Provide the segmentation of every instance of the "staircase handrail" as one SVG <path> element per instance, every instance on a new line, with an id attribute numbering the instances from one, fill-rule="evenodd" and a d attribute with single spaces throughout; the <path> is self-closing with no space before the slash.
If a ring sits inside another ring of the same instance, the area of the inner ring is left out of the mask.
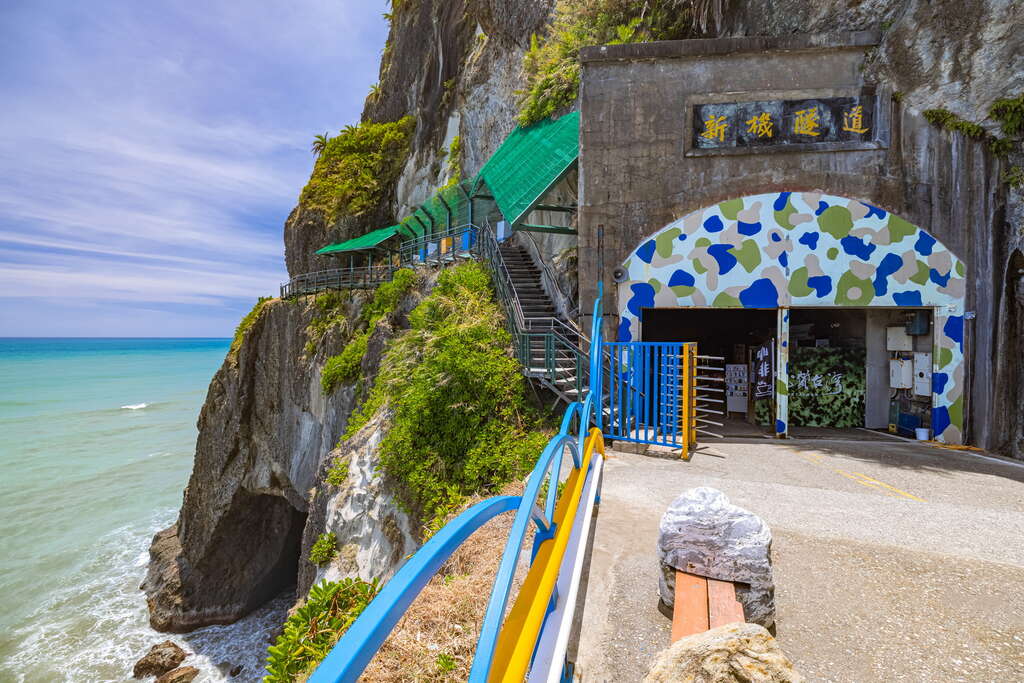
<path id="1" fill-rule="evenodd" d="M 512 510 L 516 512 L 487 607 L 469 679 L 473 683 L 483 683 L 488 680 L 522 546 L 531 523 L 537 526 L 531 565 L 541 544 L 565 535 L 562 525 L 554 522 L 562 462 L 567 448 L 573 460 L 577 497 L 583 489 L 590 491 L 590 497 L 577 503 L 592 507 L 596 498 L 595 478 L 600 476 L 604 449 L 601 434 L 601 404 L 603 391 L 599 364 L 595 368 L 592 360 L 589 388 L 584 402 L 572 402 L 566 409 L 558 433 L 548 442 L 530 476 L 522 496 L 499 496 L 478 503 L 444 526 L 404 564 L 334 646 L 309 679 L 311 683 L 355 682 L 418 594 L 452 554 L 478 528 L 495 516 Z M 562 636 L 567 623 L 572 623 L 572 610 L 567 612 L 555 635 L 559 636 L 556 646 L 564 644 Z M 601 344 L 599 322 L 592 329 L 592 351 Z M 538 625 L 529 652 L 544 636 L 545 622 Z M 566 555 L 564 543 L 561 556 L 552 558 L 553 566 L 561 567 Z M 595 321 L 599 321 L 601 307 L 600 293 L 594 305 Z M 587 514 L 578 521 L 584 534 L 590 528 Z M 551 594 L 538 594 L 533 597 L 547 605 L 551 600 Z M 546 483 L 546 491 L 542 509 L 537 502 Z M 585 553 L 576 556 L 577 565 L 584 561 Z M 576 609 L 573 601 L 565 603 L 568 610 Z M 576 516 L 569 532 L 575 533 Z M 591 459 L 584 462 L 582 455 L 590 455 Z M 555 660 L 554 666 L 561 666 L 561 660 Z M 569 595 L 557 598 L 568 601 Z M 578 574 L 579 566 L 571 568 Z"/>

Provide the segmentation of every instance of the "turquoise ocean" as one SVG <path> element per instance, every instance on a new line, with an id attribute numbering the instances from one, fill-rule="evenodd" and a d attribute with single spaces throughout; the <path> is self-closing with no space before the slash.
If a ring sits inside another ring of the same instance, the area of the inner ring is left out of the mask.
<path id="1" fill-rule="evenodd" d="M 174 522 L 191 469 L 197 433 L 196 422 L 211 378 L 224 359 L 230 339 L 0 339 L 0 681 L 129 681 L 133 663 L 158 641 L 170 638 L 193 654 L 185 663 L 201 669 L 201 680 L 225 680 L 227 671 L 240 664 L 245 668 L 235 680 L 258 679 L 269 633 L 280 624 L 289 601 L 283 597 L 234 625 L 209 627 L 186 635 L 159 634 L 149 629 L 144 594 L 138 589 L 146 570 L 149 543 L 154 533 Z"/>

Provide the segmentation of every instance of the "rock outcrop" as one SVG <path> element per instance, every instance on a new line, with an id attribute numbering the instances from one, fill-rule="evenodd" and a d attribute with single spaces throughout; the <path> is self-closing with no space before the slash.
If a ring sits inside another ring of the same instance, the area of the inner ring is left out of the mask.
<path id="1" fill-rule="evenodd" d="M 307 328 L 315 310 L 310 299 L 270 302 L 246 335 L 235 359 L 228 358 L 213 379 L 200 418 L 195 462 L 177 524 L 157 534 L 150 549 L 151 561 L 145 583 L 151 623 L 157 630 L 183 632 L 209 624 L 231 623 L 296 583 L 311 490 L 317 485 L 322 461 L 341 435 L 356 401 L 356 387 L 347 384 L 325 397 L 320 382 L 320 371 L 327 357 L 341 352 L 347 340 L 340 332 L 328 333 L 312 356 L 306 356 Z M 363 373 L 368 379 L 374 375 L 382 344 L 365 354 Z M 356 294 L 349 299 L 344 317 L 355 321 L 367 294 Z"/>
<path id="2" fill-rule="evenodd" d="M 190 683 L 199 675 L 200 671 L 194 667 L 180 667 L 168 672 L 156 679 L 155 683 Z"/>
<path id="3" fill-rule="evenodd" d="M 178 667 L 187 656 L 186 652 L 174 642 L 167 640 L 153 646 L 148 653 L 138 660 L 134 666 L 132 674 L 134 678 L 140 679 L 150 676 L 160 676 Z"/>
<path id="4" fill-rule="evenodd" d="M 722 492 L 708 487 L 698 487 L 684 493 L 672 502 L 659 523 L 658 555 L 662 570 L 659 582 L 660 599 L 670 608 L 674 602 L 675 570 L 710 578 L 738 583 L 736 591 L 737 599 L 743 606 L 746 620 L 770 628 L 775 621 L 774 588 L 771 563 L 771 533 L 766 523 L 754 514 L 730 503 Z"/>
<path id="5" fill-rule="evenodd" d="M 804 680 L 767 630 L 759 625 L 738 622 L 682 638 L 660 653 L 654 665 L 644 679 L 644 683 L 676 683 L 682 681 L 693 683 L 799 683 Z"/>

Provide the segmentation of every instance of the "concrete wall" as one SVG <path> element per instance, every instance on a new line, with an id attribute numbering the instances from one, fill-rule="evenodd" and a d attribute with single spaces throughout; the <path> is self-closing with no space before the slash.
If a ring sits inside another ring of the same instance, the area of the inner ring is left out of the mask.
<path id="1" fill-rule="evenodd" d="M 1003 214 L 1005 198 L 998 179 L 1001 167 L 982 144 L 932 127 L 919 114 L 891 101 L 890 145 L 878 150 L 794 151 L 726 156 L 684 157 L 685 97 L 705 93 L 857 89 L 870 84 L 863 82 L 865 62 L 878 36 L 871 32 L 773 38 L 734 38 L 586 48 L 582 53 L 579 259 L 581 311 L 588 312 L 599 278 L 611 297 L 616 294 L 610 273 L 647 236 L 688 212 L 734 197 L 772 191 L 813 190 L 860 199 L 894 213 L 936 236 L 967 264 L 966 310 L 977 316 L 968 327 L 968 439 L 977 444 L 996 447 L 1007 429 L 1021 420 L 1020 415 L 999 407 L 993 361 L 999 354 L 1019 353 L 1019 340 L 993 337 L 1006 280 L 1004 246 L 1010 242 Z M 606 333 L 612 338 L 618 321 L 611 319 Z"/>

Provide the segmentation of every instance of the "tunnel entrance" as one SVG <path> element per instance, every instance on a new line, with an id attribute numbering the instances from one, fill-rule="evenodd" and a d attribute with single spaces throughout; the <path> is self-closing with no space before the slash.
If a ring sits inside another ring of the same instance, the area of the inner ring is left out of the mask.
<path id="1" fill-rule="evenodd" d="M 774 343 L 777 329 L 777 309 L 648 308 L 641 311 L 641 339 L 646 342 L 697 342 L 699 355 L 723 358 L 724 376 L 715 381 L 715 386 L 726 386 L 725 403 L 721 406 L 725 415 L 714 417 L 715 421 L 722 417 L 723 426 L 714 430 L 724 436 L 761 436 L 774 424 L 774 409 L 770 368 L 767 393 L 754 391 L 755 364 L 759 350 L 770 349 Z M 703 369 L 702 374 L 717 377 L 722 374 Z"/>
<path id="2" fill-rule="evenodd" d="M 934 312 L 929 308 L 797 307 L 788 309 L 787 394 L 790 435 L 796 437 L 886 438 L 865 433 L 861 428 L 891 432 L 913 438 L 917 428 L 931 428 Z M 646 308 L 641 313 L 641 335 L 644 342 L 697 342 L 700 354 L 724 358 L 724 372 L 720 380 L 727 389 L 723 436 L 759 436 L 774 424 L 774 397 L 758 385 L 760 365 L 770 392 L 776 391 L 775 345 L 779 342 L 777 309 Z"/>

